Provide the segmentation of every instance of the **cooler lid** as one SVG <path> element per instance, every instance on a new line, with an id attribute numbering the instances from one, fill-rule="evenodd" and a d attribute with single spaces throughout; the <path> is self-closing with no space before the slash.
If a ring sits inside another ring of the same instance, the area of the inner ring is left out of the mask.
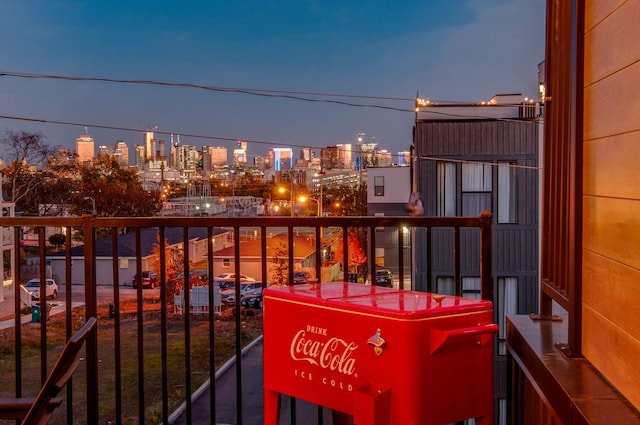
<path id="1" fill-rule="evenodd" d="M 411 318 L 427 317 L 458 314 L 468 312 L 492 309 L 492 303 L 488 301 L 452 296 L 382 287 L 352 283 L 332 283 L 322 283 L 312 288 L 309 284 L 283 287 L 274 287 L 265 289 L 264 294 L 265 298 L 271 297 L 306 303 L 333 307 L 346 310 L 362 312 L 368 314 L 381 314 L 388 316 Z"/>

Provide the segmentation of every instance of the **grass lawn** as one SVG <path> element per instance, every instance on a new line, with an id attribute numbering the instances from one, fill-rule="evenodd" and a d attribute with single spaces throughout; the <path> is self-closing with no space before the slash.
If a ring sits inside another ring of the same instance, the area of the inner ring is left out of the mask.
<path id="1" fill-rule="evenodd" d="M 142 390 L 138 384 L 138 357 L 137 318 L 135 301 L 123 303 L 120 308 L 121 386 L 122 420 L 124 424 L 138 424 L 138 404 L 141 391 L 144 391 L 145 409 L 145 423 L 156 424 L 161 421 L 161 333 L 160 310 L 157 300 L 146 300 L 143 319 L 144 381 Z M 101 424 L 115 423 L 116 388 L 114 319 L 108 318 L 108 305 L 98 309 L 99 403 Z M 183 318 L 167 312 L 167 365 L 169 396 L 169 413 L 185 401 L 185 323 Z M 40 323 L 29 323 L 22 326 L 22 387 L 24 396 L 35 396 L 40 386 Z M 208 317 L 200 318 L 192 317 L 190 330 L 191 340 L 191 357 L 190 361 L 192 390 L 197 389 L 209 376 L 209 354 L 210 350 Z M 235 319 L 230 310 L 216 318 L 214 329 L 215 335 L 215 369 L 235 355 Z M 0 396 L 10 397 L 14 395 L 15 381 L 14 328 L 0 330 L 0 374 L 2 381 Z M 47 361 L 52 365 L 65 342 L 65 314 L 59 314 L 51 317 L 47 324 Z M 86 380 L 84 365 L 81 363 L 73 378 L 74 404 L 73 423 L 82 424 L 86 422 L 85 398 Z M 241 334 L 243 346 L 262 334 L 262 315 L 243 309 Z M 79 307 L 73 311 L 73 330 L 83 326 L 84 309 Z M 67 424 L 65 408 L 60 407 L 49 424 Z M 63 390 L 60 396 L 65 397 L 67 390 Z M 10 421 L 0 423 L 16 423 Z"/>

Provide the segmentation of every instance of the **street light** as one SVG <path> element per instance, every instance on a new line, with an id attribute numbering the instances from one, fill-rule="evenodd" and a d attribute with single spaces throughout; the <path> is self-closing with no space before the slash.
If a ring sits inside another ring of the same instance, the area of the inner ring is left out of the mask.
<path id="1" fill-rule="evenodd" d="M 294 216 L 294 198 L 293 183 L 291 189 L 288 189 L 284 187 L 279 187 L 279 189 L 278 189 L 281 194 L 283 194 L 288 190 L 289 190 L 291 197 L 291 203 L 290 208 L 291 212 L 291 216 Z"/>
<path id="2" fill-rule="evenodd" d="M 322 205 L 322 198 L 319 200 L 309 197 L 303 196 L 299 196 L 299 200 L 301 203 L 305 203 L 307 201 L 311 201 L 316 203 L 317 205 L 317 217 L 322 217 L 322 210 L 323 212 Z M 323 235 L 323 229 L 324 228 L 320 227 L 320 239 L 322 239 Z"/>
<path id="3" fill-rule="evenodd" d="M 91 201 L 92 203 L 92 209 L 89 213 L 94 216 L 97 215 L 96 205 L 95 203 L 95 199 L 87 196 L 88 197 L 84 197 L 84 200 L 87 201 Z"/>

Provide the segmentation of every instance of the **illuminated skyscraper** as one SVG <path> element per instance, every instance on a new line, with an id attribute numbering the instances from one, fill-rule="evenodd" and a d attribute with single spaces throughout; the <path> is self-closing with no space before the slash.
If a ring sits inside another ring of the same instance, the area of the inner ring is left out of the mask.
<path id="1" fill-rule="evenodd" d="M 155 159 L 156 151 L 156 147 L 155 145 L 156 141 L 154 137 L 154 132 L 148 131 L 143 133 L 144 159 L 148 161 Z"/>
<path id="2" fill-rule="evenodd" d="M 293 166 L 293 152 L 291 148 L 272 148 L 268 150 L 269 161 L 275 171 L 282 171 L 291 169 Z"/>
<path id="3" fill-rule="evenodd" d="M 76 149 L 77 159 L 78 163 L 82 164 L 93 160 L 95 155 L 94 144 L 94 139 L 87 134 L 79 136 L 76 140 Z"/>
<path id="4" fill-rule="evenodd" d="M 117 158 L 118 162 L 121 166 L 127 167 L 129 164 L 128 148 L 127 144 L 123 141 L 117 141 L 115 147 L 115 154 Z"/>

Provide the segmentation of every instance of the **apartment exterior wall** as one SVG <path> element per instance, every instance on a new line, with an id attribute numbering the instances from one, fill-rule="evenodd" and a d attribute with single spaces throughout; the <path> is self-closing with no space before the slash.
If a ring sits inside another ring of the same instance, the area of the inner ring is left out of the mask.
<path id="1" fill-rule="evenodd" d="M 640 279 L 640 227 L 637 220 L 640 215 L 640 175 L 637 170 L 640 156 L 640 122 L 638 118 L 640 111 L 640 29 L 637 24 L 640 17 L 640 1 L 608 2 L 585 1 L 584 59 L 584 114 L 583 145 L 584 161 L 583 190 L 582 303 L 583 325 L 582 330 L 583 354 L 636 408 L 640 408 L 640 371 L 636 359 L 640 357 L 640 327 L 637 319 L 640 315 L 640 294 L 637 283 Z"/>
<path id="2" fill-rule="evenodd" d="M 408 215 L 405 207 L 411 194 L 410 167 L 371 167 L 366 169 L 368 182 L 367 187 L 367 214 L 371 216 L 404 216 Z M 374 260 L 377 268 L 382 267 L 389 269 L 396 279 L 399 275 L 400 263 L 398 254 L 399 242 L 398 229 L 385 228 L 376 230 L 375 245 Z M 406 229 L 400 229 L 408 234 L 403 235 L 403 254 L 404 276 L 411 276 L 411 238 Z M 407 282 L 405 289 L 410 289 Z"/>
<path id="3" fill-rule="evenodd" d="M 496 319 L 501 326 L 496 351 L 496 406 L 499 411 L 506 396 L 506 357 L 504 321 L 505 314 L 528 314 L 538 312 L 539 284 L 539 153 L 542 130 L 542 120 L 466 119 L 451 120 L 417 120 L 415 132 L 415 177 L 417 190 L 422 194 L 426 216 L 451 215 L 464 216 L 480 214 L 485 209 L 493 213 L 492 250 L 492 269 L 494 288 L 494 307 Z M 460 274 L 456 276 L 453 258 L 445 253 L 453 249 L 453 230 L 436 228 L 431 235 L 432 264 L 416 261 L 414 289 L 446 293 L 453 278 L 462 279 L 463 296 L 478 296 L 475 287 L 480 271 L 477 264 L 479 255 L 477 230 L 462 229 Z M 498 164 L 514 172 L 514 205 L 509 222 L 501 222 L 499 210 L 499 177 Z M 463 167 L 470 163 L 475 167 L 479 161 L 486 174 L 488 192 L 480 194 L 485 201 L 470 201 L 477 194 L 463 191 Z M 455 191 L 455 210 L 444 215 L 441 208 L 443 187 L 442 168 L 444 163 L 448 163 L 455 182 L 450 192 Z M 422 231 L 418 231 L 415 242 L 416 258 L 427 258 L 427 235 Z M 482 117 L 483 108 L 470 108 L 469 114 Z"/>

